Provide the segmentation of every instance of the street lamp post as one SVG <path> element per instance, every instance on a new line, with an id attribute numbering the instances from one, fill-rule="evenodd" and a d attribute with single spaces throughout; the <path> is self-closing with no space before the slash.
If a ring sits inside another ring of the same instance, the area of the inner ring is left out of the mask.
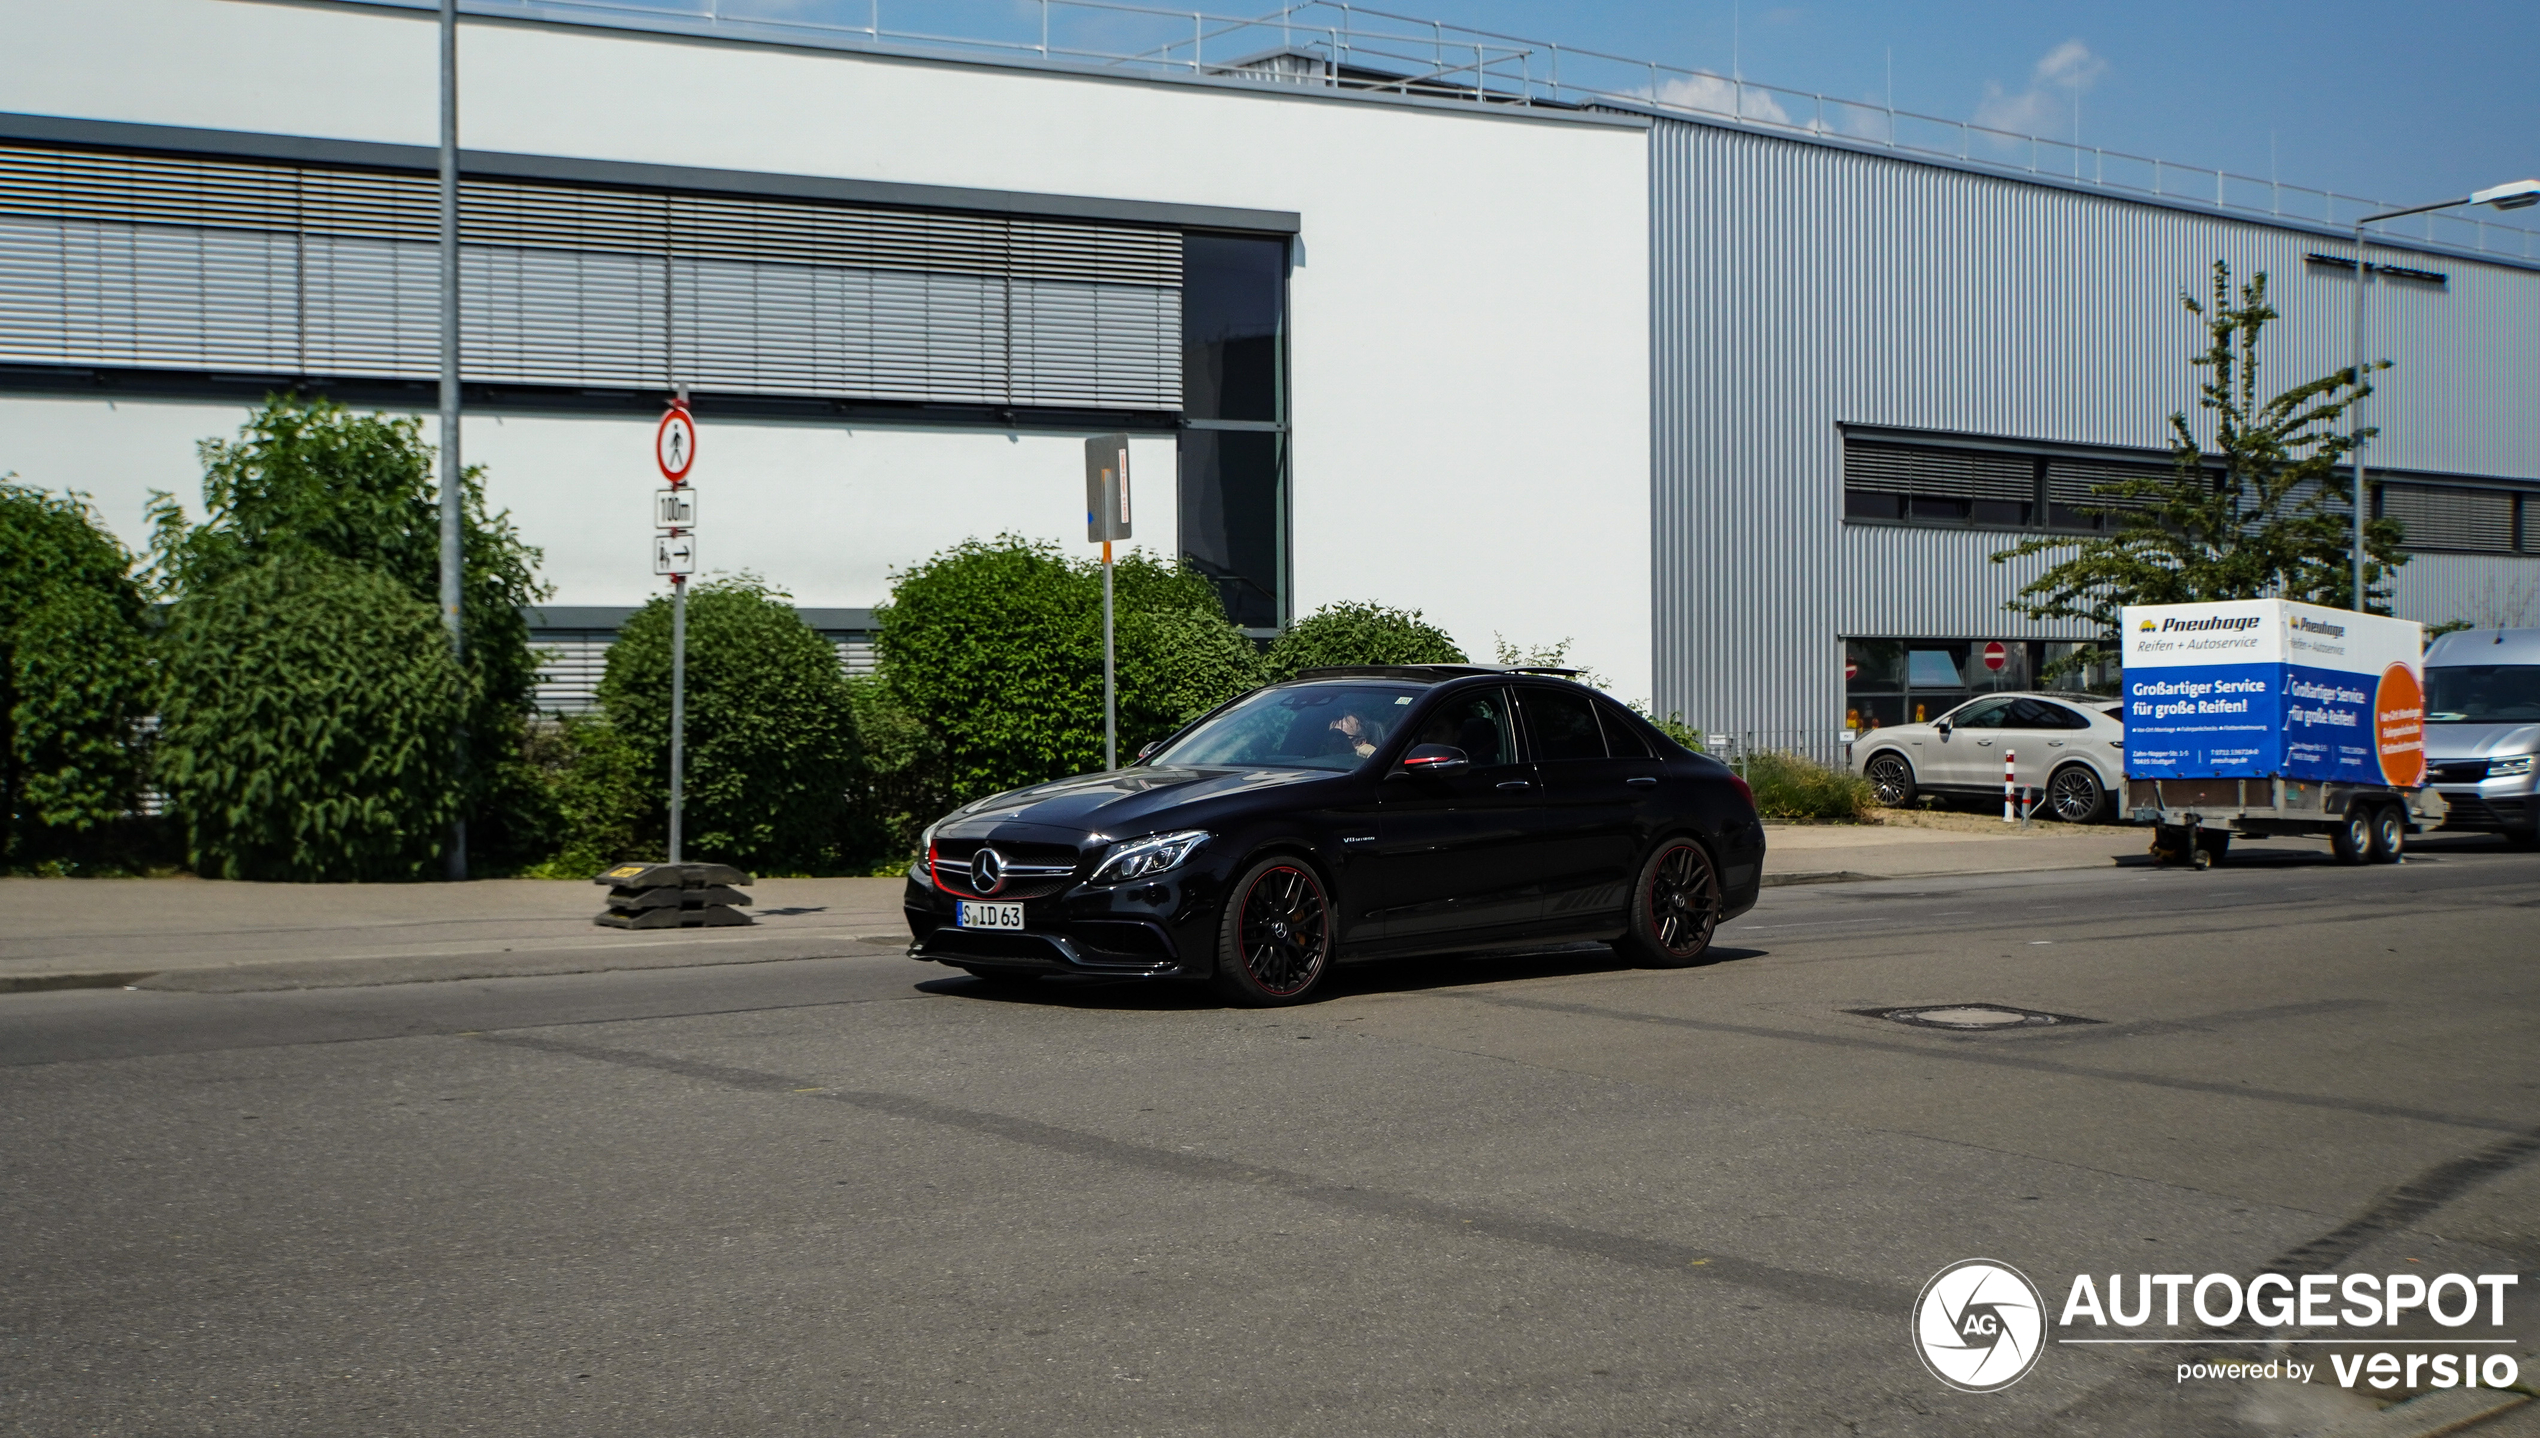
<path id="1" fill-rule="evenodd" d="M 460 444 L 459 235 L 456 0 L 442 0 L 439 16 L 440 61 L 439 210 L 440 368 L 439 597 L 453 656 L 464 661 L 462 524 L 464 474 Z M 468 875 L 465 808 L 450 826 L 444 876 L 454 882 Z M 451 738 L 456 764 L 466 764 L 465 723 Z"/>
<path id="2" fill-rule="evenodd" d="M 2469 205 L 2488 204 L 2500 210 L 2520 209 L 2540 202 L 2540 179 L 2528 179 L 2479 190 L 2469 196 L 2366 215 L 2354 222 L 2354 297 L 2352 315 L 2352 380 L 2357 389 L 2349 414 L 2354 483 L 2352 565 L 2353 578 L 2352 605 L 2357 612 L 2365 612 L 2366 522 L 2369 501 L 2364 454 L 2363 396 L 2366 323 L 2366 287 L 2369 275 L 2365 247 L 2365 226 L 2402 217 Z"/>

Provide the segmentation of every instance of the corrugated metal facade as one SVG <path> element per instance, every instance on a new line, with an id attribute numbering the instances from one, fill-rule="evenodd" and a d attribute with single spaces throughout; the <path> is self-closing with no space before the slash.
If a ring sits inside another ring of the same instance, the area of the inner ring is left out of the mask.
<path id="1" fill-rule="evenodd" d="M 2317 234 L 1806 142 L 1660 118 L 1652 133 L 1653 632 L 1656 703 L 1703 728 L 1787 735 L 1833 730 L 1844 710 L 1840 636 L 2081 637 L 2013 618 L 2001 603 L 2044 565 L 1994 566 L 1986 556 L 2016 539 L 2010 532 L 1844 524 L 1841 425 L 2066 444 L 2163 449 L 2168 413 L 2193 406 L 2196 322 L 2177 301 L 2182 286 L 2204 293 L 2217 258 L 2240 280 L 2265 270 L 2277 310 L 2260 383 L 2271 392 L 2345 364 L 2353 281 L 2304 257 L 2340 247 Z M 2396 262 L 2445 273 L 2447 285 L 2382 281 L 2372 295 L 2372 354 L 2397 361 L 2373 404 L 2376 466 L 2521 480 L 2540 478 L 2540 272 L 2421 253 Z M 2399 607 L 2412 618 L 2447 619 L 2488 582 L 2509 596 L 2540 560 L 2422 556 L 2404 571 Z"/>

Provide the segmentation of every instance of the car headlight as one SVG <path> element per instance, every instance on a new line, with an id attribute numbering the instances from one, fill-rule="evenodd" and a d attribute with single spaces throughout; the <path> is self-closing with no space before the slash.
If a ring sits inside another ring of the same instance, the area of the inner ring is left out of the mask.
<path id="1" fill-rule="evenodd" d="M 1149 836 L 1124 842 L 1115 846 L 1099 865 L 1089 882 L 1096 884 L 1123 882 L 1169 871 L 1182 863 L 1211 836 L 1207 830 L 1187 830 Z"/>
<path id="2" fill-rule="evenodd" d="M 2489 777 L 2496 777 L 2531 773 L 2535 756 L 2526 754 L 2504 758 L 2490 759 L 2487 771 Z"/>

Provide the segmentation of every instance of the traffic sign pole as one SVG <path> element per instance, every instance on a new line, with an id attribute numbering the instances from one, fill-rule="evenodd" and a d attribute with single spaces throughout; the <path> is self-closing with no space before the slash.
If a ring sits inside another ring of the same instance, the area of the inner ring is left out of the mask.
<path id="1" fill-rule="evenodd" d="M 1105 750 L 1105 770 L 1117 769 L 1116 701 L 1115 682 L 1113 559 L 1113 542 L 1106 540 L 1102 546 L 1103 588 Z"/>
<path id="2" fill-rule="evenodd" d="M 1089 438 L 1085 445 L 1088 540 L 1102 545 L 1105 770 L 1117 769 L 1116 683 L 1114 621 L 1113 543 L 1132 538 L 1127 435 L 1115 434 Z"/>
<path id="3" fill-rule="evenodd" d="M 657 541 L 657 569 L 668 565 L 673 588 L 671 655 L 672 666 L 668 801 L 668 862 L 683 863 L 684 692 L 687 580 L 694 565 L 694 501 L 685 490 L 697 449 L 696 427 L 682 386 L 656 429 L 656 463 L 671 489 L 657 499 L 656 526 L 668 530 L 667 541 Z"/>
<path id="4" fill-rule="evenodd" d="M 673 575 L 672 676 L 669 764 L 668 823 L 668 861 L 674 864 L 682 862 L 682 784 L 684 725 L 684 656 L 686 625 L 686 575 Z"/>

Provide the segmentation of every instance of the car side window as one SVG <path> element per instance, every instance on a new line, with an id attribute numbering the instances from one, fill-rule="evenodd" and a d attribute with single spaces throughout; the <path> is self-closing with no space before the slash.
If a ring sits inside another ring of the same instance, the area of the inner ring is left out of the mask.
<path id="1" fill-rule="evenodd" d="M 2091 720 L 2087 714 L 2067 706 L 2058 704 L 2049 704 L 2045 706 L 2056 719 L 2062 728 L 2069 730 L 2085 730 L 2091 727 Z"/>
<path id="2" fill-rule="evenodd" d="M 2059 730 L 2065 728 L 2064 712 L 2057 706 L 2033 699 L 2023 698 L 2012 701 L 2002 727 L 2029 730 Z"/>
<path id="3" fill-rule="evenodd" d="M 1648 744 L 1635 727 L 1612 705 L 1598 703 L 1595 710 L 1601 722 L 1607 747 L 1612 757 L 1649 758 L 1653 755 Z"/>
<path id="4" fill-rule="evenodd" d="M 1429 715 L 1413 742 L 1417 744 L 1439 744 L 1461 749 L 1476 769 L 1512 763 L 1516 752 L 1512 720 L 1505 691 L 1493 688 L 1468 692 L 1448 699 Z"/>
<path id="5" fill-rule="evenodd" d="M 1520 700 L 1534 748 L 1534 757 L 1540 762 L 1607 758 L 1607 749 L 1590 699 L 1584 694 L 1530 687 L 1520 690 Z"/>
<path id="6" fill-rule="evenodd" d="M 1998 699 L 1970 704 L 1949 718 L 1953 728 L 1996 729 L 2004 727 L 2011 701 Z"/>

